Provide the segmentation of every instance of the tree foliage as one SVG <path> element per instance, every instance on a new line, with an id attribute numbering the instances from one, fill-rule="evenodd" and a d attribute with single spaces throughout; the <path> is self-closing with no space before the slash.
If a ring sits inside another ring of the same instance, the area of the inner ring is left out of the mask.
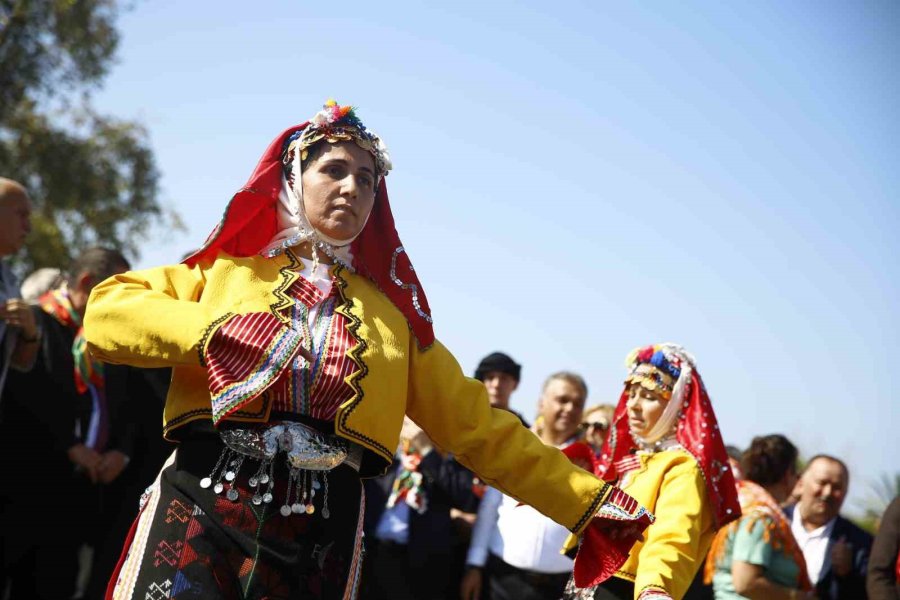
<path id="1" fill-rule="evenodd" d="M 883 514 L 887 507 L 894 498 L 900 495 L 900 473 L 889 474 L 883 473 L 878 479 L 868 484 L 868 495 L 858 504 L 862 510 L 862 515 L 857 524 L 874 534 L 877 530 Z"/>
<path id="2" fill-rule="evenodd" d="M 115 0 L 0 0 L 0 175 L 20 181 L 28 188 L 36 209 L 33 221 L 33 232 L 19 266 L 22 271 L 45 266 L 65 267 L 80 249 L 93 244 L 109 245 L 135 257 L 152 224 L 179 225 L 178 216 L 164 208 L 158 200 L 158 172 L 145 129 L 138 123 L 98 114 L 90 105 L 90 93 L 98 88 L 111 67 L 119 39 L 115 24 L 120 8 Z"/>

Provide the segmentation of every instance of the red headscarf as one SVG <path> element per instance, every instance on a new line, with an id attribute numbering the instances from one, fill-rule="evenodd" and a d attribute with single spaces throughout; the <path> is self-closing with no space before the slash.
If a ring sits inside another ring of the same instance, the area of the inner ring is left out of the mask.
<path id="1" fill-rule="evenodd" d="M 733 475 L 729 465 L 728 457 L 710 400 L 701 378 L 690 357 L 678 346 L 666 344 L 660 346 L 646 348 L 631 356 L 639 357 L 631 364 L 649 363 L 651 355 L 658 356 L 655 352 L 646 352 L 651 348 L 655 350 L 662 349 L 667 353 L 675 352 L 680 360 L 680 377 L 689 377 L 680 383 L 684 392 L 678 393 L 678 384 L 670 402 L 680 401 L 682 405 L 675 429 L 677 442 L 696 459 L 705 481 L 717 528 L 722 526 L 740 517 L 741 513 Z M 618 478 L 617 466 L 621 460 L 628 457 L 638 446 L 631 434 L 628 423 L 626 408 L 628 397 L 627 384 L 620 397 L 607 440 L 602 449 L 597 474 L 610 482 Z M 644 356 L 648 357 L 646 361 L 640 359 Z"/>
<path id="2" fill-rule="evenodd" d="M 405 316 L 420 348 L 427 348 L 434 342 L 434 334 L 427 298 L 396 231 L 384 179 L 380 179 L 372 212 L 362 232 L 351 245 L 355 269 L 374 283 Z M 202 248 L 185 260 L 185 264 L 192 266 L 202 261 L 213 260 L 220 251 L 239 258 L 259 254 L 275 235 L 277 227 L 276 209 L 282 184 L 283 171 L 282 154 L 285 143 L 291 135 L 306 128 L 310 122 L 286 129 L 269 145 L 248 181 L 232 198 L 222 219 L 207 239 Z"/>

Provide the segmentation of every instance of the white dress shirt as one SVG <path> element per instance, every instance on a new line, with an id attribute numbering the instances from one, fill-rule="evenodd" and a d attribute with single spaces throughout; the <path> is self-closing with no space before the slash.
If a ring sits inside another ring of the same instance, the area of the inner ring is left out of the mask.
<path id="1" fill-rule="evenodd" d="M 559 553 L 570 531 L 526 505 L 522 505 L 516 500 L 503 494 L 494 488 L 488 488 L 481 501 L 467 557 L 467 564 L 481 567 L 486 564 L 489 551 L 508 564 L 520 569 L 551 574 L 570 572 L 573 567 L 573 560 Z"/>
<path id="2" fill-rule="evenodd" d="M 791 526 L 792 532 L 799 546 L 803 553 L 810 581 L 815 585 L 830 566 L 830 537 L 836 522 L 836 517 L 824 525 L 811 531 L 807 531 L 802 522 L 799 505 L 794 508 Z"/>

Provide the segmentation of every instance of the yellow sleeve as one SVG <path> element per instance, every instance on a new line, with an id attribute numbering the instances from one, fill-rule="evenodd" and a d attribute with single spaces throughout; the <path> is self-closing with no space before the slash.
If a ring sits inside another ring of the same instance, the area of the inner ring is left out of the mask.
<path id="1" fill-rule="evenodd" d="M 486 482 L 508 495 L 532 506 L 550 518 L 575 532 L 581 532 L 608 494 L 611 488 L 593 475 L 574 465 L 557 449 L 544 445 L 536 435 L 524 427 L 516 416 L 507 411 L 491 408 L 484 385 L 479 381 L 465 377 L 456 360 L 442 344 L 436 341 L 428 350 L 422 351 L 412 343 L 409 391 L 407 414 L 423 428 L 437 447 L 449 452 Z"/>
<path id="2" fill-rule="evenodd" d="M 698 465 L 691 459 L 673 465 L 663 477 L 654 512 L 658 518 L 646 531 L 646 541 L 640 550 L 634 588 L 636 599 L 646 587 L 661 588 L 674 598 L 681 598 L 689 587 L 708 549 L 712 532 L 712 517 L 705 484 Z"/>
<path id="3" fill-rule="evenodd" d="M 206 281 L 201 267 L 188 268 L 185 264 L 128 272 L 113 276 L 97 285 L 91 292 L 84 319 L 85 334 L 92 355 L 105 362 L 146 367 L 162 367 L 180 365 L 202 365 L 205 346 L 215 329 L 228 318 L 231 314 L 213 314 L 210 309 L 199 302 Z"/>

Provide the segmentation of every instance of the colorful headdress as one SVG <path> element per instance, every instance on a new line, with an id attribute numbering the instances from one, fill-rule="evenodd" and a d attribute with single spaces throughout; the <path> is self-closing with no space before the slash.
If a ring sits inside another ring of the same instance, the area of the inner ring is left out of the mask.
<path id="1" fill-rule="evenodd" d="M 201 249 L 184 261 L 188 265 L 213 259 L 220 251 L 238 257 L 257 255 L 272 256 L 292 246 L 309 240 L 316 248 L 332 254 L 337 261 L 371 280 L 405 316 L 420 347 L 427 348 L 434 340 L 432 318 L 425 293 L 396 231 L 383 175 L 391 168 L 390 156 L 378 137 L 363 126 L 352 109 L 329 102 L 313 119 L 282 132 L 268 147 L 246 185 L 236 193 L 227 207 L 224 215 Z M 370 145 L 380 177 L 376 189 L 374 206 L 362 231 L 353 240 L 330 240 L 312 228 L 304 216 L 299 174 L 302 170 L 294 162 L 302 163 L 302 150 L 311 146 L 300 140 L 307 129 L 311 138 L 342 141 L 345 135 L 363 147 Z M 285 178 L 285 159 L 293 141 L 298 141 L 301 153 L 291 161 L 296 186 Z"/>
<path id="2" fill-rule="evenodd" d="M 304 129 L 295 132 L 285 141 L 282 158 L 285 172 L 277 208 L 277 232 L 263 250 L 263 254 L 271 257 L 281 253 L 287 248 L 307 242 L 311 245 L 314 271 L 319 262 L 318 252 L 321 251 L 350 270 L 354 270 L 352 253 L 350 246 L 362 230 L 356 236 L 346 239 L 336 239 L 328 236 L 311 225 L 306 215 L 301 178 L 311 147 L 320 142 L 332 144 L 350 141 L 373 155 L 378 184 L 392 166 L 386 147 L 377 135 L 367 130 L 351 106 L 340 106 L 333 100 L 329 100 Z"/>
<path id="3" fill-rule="evenodd" d="M 309 148 L 323 140 L 332 144 L 342 142 L 353 142 L 373 155 L 378 178 L 385 176 L 392 169 L 392 163 L 386 147 L 380 137 L 368 130 L 355 113 L 355 108 L 351 106 L 341 106 L 333 100 L 328 100 L 322 109 L 311 119 L 307 127 L 289 137 L 285 145 L 284 154 L 285 165 L 290 165 L 295 159 L 306 160 Z"/>
<path id="4" fill-rule="evenodd" d="M 678 444 L 695 458 L 705 480 L 717 528 L 739 517 L 741 513 L 732 472 L 729 466 L 728 457 L 710 400 L 693 358 L 684 348 L 676 344 L 666 343 L 636 349 L 629 354 L 626 363 L 629 374 L 614 415 L 610 432 L 602 449 L 597 474 L 610 481 L 617 479 L 630 462 L 626 459 L 637 449 L 671 441 Z M 667 390 L 669 380 L 675 380 L 669 391 L 669 401 L 653 429 L 641 439 L 630 432 L 627 415 L 628 390 L 630 386 L 636 384 L 655 389 Z"/>

